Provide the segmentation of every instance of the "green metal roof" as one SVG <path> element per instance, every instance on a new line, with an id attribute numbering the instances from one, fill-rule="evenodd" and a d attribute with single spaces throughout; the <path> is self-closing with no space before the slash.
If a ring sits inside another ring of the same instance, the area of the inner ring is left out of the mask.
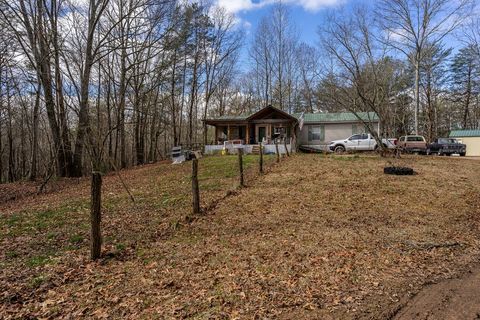
<path id="1" fill-rule="evenodd" d="M 304 113 L 304 123 L 310 123 L 331 122 L 357 122 L 358 120 L 354 113 L 346 112 L 341 113 Z M 358 112 L 357 114 L 362 120 L 367 121 L 378 121 L 379 119 L 378 115 L 374 112 Z M 294 115 L 296 118 L 300 118 L 301 114 L 296 112 Z"/>
<path id="2" fill-rule="evenodd" d="M 348 112 L 343 112 L 341 113 L 304 113 L 304 123 L 315 123 L 338 122 L 357 122 L 358 120 L 354 113 Z M 214 120 L 223 120 L 228 121 L 243 120 L 247 120 L 253 113 L 248 114 L 234 115 L 226 115 L 214 118 Z M 358 112 L 357 115 L 362 119 L 366 121 L 378 121 L 379 119 L 378 115 L 374 112 Z M 298 119 L 299 119 L 302 113 L 295 113 L 291 115 Z"/>
<path id="3" fill-rule="evenodd" d="M 453 130 L 452 132 L 451 130 L 449 137 L 455 138 L 456 137 L 480 137 L 480 130 Z"/>

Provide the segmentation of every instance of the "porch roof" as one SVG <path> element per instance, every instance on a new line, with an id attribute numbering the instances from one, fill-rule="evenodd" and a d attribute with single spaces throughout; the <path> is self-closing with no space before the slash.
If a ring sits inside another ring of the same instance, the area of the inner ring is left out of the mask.
<path id="1" fill-rule="evenodd" d="M 206 119 L 205 123 L 209 125 L 232 124 L 237 124 L 241 125 L 250 122 L 273 119 L 277 121 L 297 123 L 298 119 L 294 116 L 288 113 L 276 108 L 272 106 L 268 106 L 263 108 L 256 112 L 247 114 L 235 115 L 226 115 L 222 116 L 212 119 Z"/>

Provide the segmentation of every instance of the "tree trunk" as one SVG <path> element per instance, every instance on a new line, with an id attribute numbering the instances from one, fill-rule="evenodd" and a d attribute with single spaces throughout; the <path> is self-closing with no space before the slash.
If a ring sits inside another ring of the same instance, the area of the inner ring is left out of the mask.
<path id="1" fill-rule="evenodd" d="M 177 52 L 175 49 L 173 60 L 172 70 L 171 83 L 170 82 L 171 88 L 171 110 L 172 116 L 173 138 L 173 145 L 177 147 L 179 140 L 177 136 L 177 130 L 176 115 L 177 109 L 176 111 L 175 94 L 175 88 L 176 80 L 175 78 L 176 74 L 175 72 L 176 68 L 177 56 L 176 58 Z"/>
<path id="2" fill-rule="evenodd" d="M 419 82 L 420 80 L 420 63 L 418 55 L 415 62 L 415 100 L 414 121 L 414 126 L 415 134 L 418 135 L 418 125 L 419 127 L 418 120 L 418 115 L 420 104 Z"/>
<path id="3" fill-rule="evenodd" d="M 127 53 L 125 48 L 123 47 L 121 57 L 121 63 L 120 80 L 118 97 L 120 101 L 119 102 L 118 113 L 119 111 L 118 124 L 118 129 L 120 137 L 120 167 L 123 169 L 127 167 L 126 152 L 126 143 L 125 120 L 126 94 L 126 57 Z"/>
<path id="4" fill-rule="evenodd" d="M 40 92 L 41 88 L 39 83 L 37 90 L 33 112 L 33 121 L 32 144 L 31 163 L 29 179 L 31 181 L 35 181 L 37 177 L 37 166 L 38 144 L 38 133 L 40 98 Z"/>
<path id="5" fill-rule="evenodd" d="M 471 97 L 472 77 L 472 70 L 471 66 L 469 66 L 467 78 L 467 83 L 466 96 L 464 108 L 463 123 L 463 129 L 467 129 L 468 125 L 468 121 L 469 109 Z"/>
<path id="6" fill-rule="evenodd" d="M 55 150 L 57 170 L 59 176 L 67 176 L 66 166 L 67 166 L 62 144 L 62 138 L 60 128 L 57 119 L 55 99 L 54 100 L 50 61 L 51 49 L 48 42 L 49 38 L 45 33 L 44 16 L 44 3 L 40 0 L 36 0 L 35 6 L 36 10 L 36 19 L 31 19 L 29 10 L 26 6 L 24 0 L 19 0 L 20 10 L 23 25 L 25 29 L 32 52 L 34 63 L 38 78 L 42 85 L 44 93 L 45 107 Z M 62 91 L 62 88 L 57 89 Z"/>
<path id="7" fill-rule="evenodd" d="M 76 144 L 75 142 L 74 164 L 72 174 L 73 177 L 81 177 L 83 169 L 83 151 L 85 146 L 86 140 L 86 134 L 90 124 L 89 117 L 89 92 L 88 94 L 91 65 L 91 58 L 89 59 L 87 58 L 85 65 L 84 70 L 81 81 L 80 104 L 78 129 L 77 133 Z M 89 146 L 93 148 L 95 146 Z"/>
<path id="8" fill-rule="evenodd" d="M 60 65 L 60 52 L 58 40 L 57 11 L 57 1 L 52 1 L 53 11 L 51 15 L 52 33 L 52 40 L 54 48 L 55 75 L 56 93 L 58 109 L 58 121 L 60 133 L 60 151 L 62 159 L 61 161 L 63 165 L 62 172 L 65 176 L 70 176 L 73 169 L 73 157 L 69 135 L 63 90 L 63 84 Z"/>

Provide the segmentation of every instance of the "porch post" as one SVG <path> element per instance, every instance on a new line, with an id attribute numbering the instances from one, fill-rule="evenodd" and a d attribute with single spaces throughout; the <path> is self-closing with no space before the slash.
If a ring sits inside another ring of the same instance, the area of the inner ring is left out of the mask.
<path id="1" fill-rule="evenodd" d="M 227 140 L 231 140 L 231 134 L 230 125 L 227 125 Z"/>
<path id="2" fill-rule="evenodd" d="M 249 128 L 249 124 L 246 124 L 246 139 L 245 144 L 250 144 L 250 137 L 249 130 L 250 132 Z"/>
<path id="3" fill-rule="evenodd" d="M 215 131 L 214 144 L 218 144 L 218 126 L 215 126 Z"/>

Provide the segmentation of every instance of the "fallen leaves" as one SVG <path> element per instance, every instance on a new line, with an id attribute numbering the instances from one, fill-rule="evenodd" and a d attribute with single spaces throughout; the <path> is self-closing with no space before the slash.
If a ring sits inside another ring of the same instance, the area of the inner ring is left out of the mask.
<path id="1" fill-rule="evenodd" d="M 413 177 L 392 177 L 382 175 L 383 160 L 366 156 L 347 161 L 315 155 L 297 155 L 272 168 L 268 174 L 247 180 L 249 187 L 225 194 L 236 184 L 235 169 L 236 158 L 203 158 L 200 163 L 205 170 L 201 180 L 202 202 L 209 210 L 208 215 L 185 220 L 190 213 L 189 166 L 152 165 L 122 172 L 138 202 L 133 206 L 114 176 L 106 177 L 103 227 L 105 243 L 104 259 L 95 263 L 88 261 L 88 183 L 81 182 L 73 188 L 38 197 L 10 202 L 0 208 L 10 218 L 2 220 L 0 287 L 8 289 L 0 297 L 0 318 L 164 318 L 283 318 L 287 319 L 316 318 L 382 318 L 397 306 L 402 297 L 416 291 L 425 283 L 452 276 L 479 255 L 478 179 L 477 162 L 466 160 L 413 157 L 400 160 L 402 164 L 414 167 L 420 174 Z M 28 268 L 25 262 L 34 257 L 35 268 Z M 46 212 L 55 208 L 63 208 L 60 215 Z"/>

